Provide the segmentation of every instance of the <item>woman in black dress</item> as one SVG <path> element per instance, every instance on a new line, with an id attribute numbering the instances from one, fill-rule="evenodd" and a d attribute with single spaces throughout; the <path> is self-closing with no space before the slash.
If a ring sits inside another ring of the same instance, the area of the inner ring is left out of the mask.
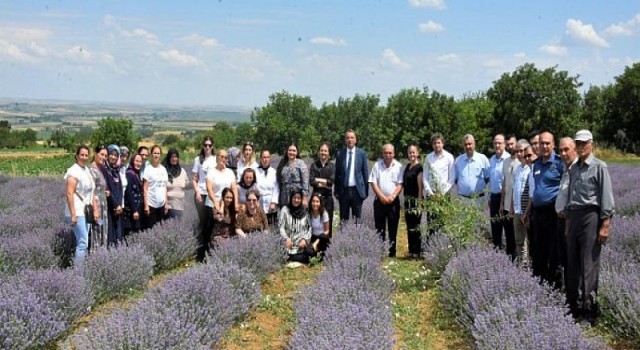
<path id="1" fill-rule="evenodd" d="M 421 251 L 421 236 L 420 225 L 422 214 L 419 210 L 418 202 L 423 196 L 423 189 L 422 178 L 423 168 L 420 163 L 419 154 L 419 150 L 417 146 L 413 144 L 408 147 L 407 153 L 409 161 L 405 168 L 403 175 L 403 187 L 405 216 L 408 238 L 408 256 L 411 258 L 419 258 Z"/>

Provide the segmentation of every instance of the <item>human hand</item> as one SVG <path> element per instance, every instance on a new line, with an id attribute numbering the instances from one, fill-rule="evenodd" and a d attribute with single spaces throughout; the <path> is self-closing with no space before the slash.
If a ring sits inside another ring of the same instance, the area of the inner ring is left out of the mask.
<path id="1" fill-rule="evenodd" d="M 605 244 L 608 239 L 609 235 L 609 227 L 603 225 L 600 229 L 598 233 L 597 242 L 602 245 Z"/>
<path id="2" fill-rule="evenodd" d="M 293 245 L 293 243 L 291 239 L 289 238 L 288 237 L 285 243 L 285 247 L 288 249 L 291 249 Z"/>
<path id="3" fill-rule="evenodd" d="M 302 239 L 299 244 L 299 248 L 304 249 L 307 245 L 307 241 L 304 239 Z"/>

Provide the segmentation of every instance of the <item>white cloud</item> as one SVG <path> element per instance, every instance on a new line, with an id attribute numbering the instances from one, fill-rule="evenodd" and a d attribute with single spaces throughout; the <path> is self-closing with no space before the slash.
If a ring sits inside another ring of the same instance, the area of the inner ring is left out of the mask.
<path id="1" fill-rule="evenodd" d="M 313 37 L 315 38 L 310 39 L 310 43 L 320 45 L 345 46 L 347 45 L 347 41 L 341 38 L 318 37 Z"/>
<path id="2" fill-rule="evenodd" d="M 493 69 L 500 68 L 504 68 L 505 64 L 503 60 L 494 58 L 488 60 L 483 62 L 483 66 L 487 68 Z"/>
<path id="3" fill-rule="evenodd" d="M 197 45 L 204 47 L 216 47 L 220 45 L 217 39 L 204 36 L 196 33 L 192 33 L 179 39 L 190 44 Z"/>
<path id="4" fill-rule="evenodd" d="M 539 50 L 547 54 L 554 56 L 565 56 L 569 53 L 568 52 L 567 48 L 564 46 L 552 44 L 548 44 L 540 47 Z"/>
<path id="5" fill-rule="evenodd" d="M 523 58 L 527 56 L 526 53 L 522 52 L 518 52 L 514 54 L 513 57 L 518 58 Z"/>
<path id="6" fill-rule="evenodd" d="M 155 45 L 159 44 L 159 42 L 158 37 L 154 34 L 144 29 L 140 28 L 137 28 L 131 31 L 122 29 L 121 34 L 126 37 L 138 37 L 143 39 L 147 42 Z"/>
<path id="7" fill-rule="evenodd" d="M 410 65 L 406 62 L 400 59 L 395 52 L 391 49 L 385 49 L 382 54 L 383 61 L 395 67 L 402 69 L 406 69 L 410 68 Z"/>
<path id="8" fill-rule="evenodd" d="M 186 54 L 174 49 L 166 51 L 160 51 L 159 54 L 161 58 L 170 63 L 179 66 L 187 67 L 191 66 L 195 66 L 201 64 L 201 61 L 197 57 Z"/>
<path id="9" fill-rule="evenodd" d="M 429 20 L 428 22 L 419 24 L 419 28 L 420 32 L 427 33 L 436 33 L 441 32 L 444 30 L 444 26 L 442 24 Z"/>
<path id="10" fill-rule="evenodd" d="M 429 7 L 439 9 L 441 10 L 446 8 L 445 7 L 444 0 L 410 0 L 408 1 L 411 7 Z"/>
<path id="11" fill-rule="evenodd" d="M 566 32 L 568 36 L 578 42 L 583 43 L 594 46 L 601 47 L 605 48 L 609 46 L 608 42 L 604 39 L 596 32 L 591 24 L 584 24 L 579 20 L 569 19 L 566 24 Z"/>
<path id="12" fill-rule="evenodd" d="M 27 46 L 31 52 L 39 56 L 45 56 L 48 54 L 48 50 L 44 48 L 39 45 L 34 41 L 32 41 Z"/>
<path id="13" fill-rule="evenodd" d="M 94 57 L 92 53 L 87 49 L 82 46 L 78 45 L 71 48 L 64 52 L 62 56 L 65 58 L 70 59 L 75 61 L 79 61 L 90 62 L 93 57 Z"/>
<path id="14" fill-rule="evenodd" d="M 33 41 L 41 41 L 47 39 L 51 34 L 51 32 L 47 30 L 36 28 L 26 28 L 4 27 L 0 27 L 0 40 L 4 40 L 9 42 L 26 43 Z"/>
<path id="15" fill-rule="evenodd" d="M 445 63 L 452 63 L 459 62 L 460 60 L 460 56 L 454 53 L 449 53 L 451 54 L 440 55 L 442 56 L 437 57 L 437 61 Z"/>
<path id="16" fill-rule="evenodd" d="M 34 58 L 27 54 L 18 46 L 14 44 L 4 41 L 0 40 L 0 62 L 4 61 L 8 61 L 24 63 L 32 62 Z"/>
<path id="17" fill-rule="evenodd" d="M 603 35 L 611 37 L 620 36 L 631 36 L 636 34 L 640 32 L 640 12 L 631 19 L 625 22 L 621 22 L 616 24 L 613 24 L 606 28 Z"/>

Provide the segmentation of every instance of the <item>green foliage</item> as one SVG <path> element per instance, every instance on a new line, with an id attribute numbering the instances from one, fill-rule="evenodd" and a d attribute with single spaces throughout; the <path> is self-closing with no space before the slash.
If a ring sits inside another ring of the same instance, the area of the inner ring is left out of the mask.
<path id="1" fill-rule="evenodd" d="M 133 129 L 133 120 L 122 118 L 114 118 L 108 117 L 97 122 L 98 126 L 91 136 L 91 145 L 104 145 L 115 144 L 119 146 L 126 146 L 130 149 L 136 149 L 140 139 Z"/>
<path id="2" fill-rule="evenodd" d="M 248 141 L 252 141 L 255 140 L 256 134 L 255 129 L 252 123 L 248 122 L 242 122 L 237 125 L 235 129 L 236 142 L 234 143 L 237 145 L 241 145 Z M 260 150 L 255 150 L 258 151 Z"/>
<path id="3" fill-rule="evenodd" d="M 582 125 L 580 119 L 580 96 L 577 89 L 582 85 L 576 77 L 569 76 L 568 71 L 557 71 L 555 67 L 542 70 L 536 68 L 534 64 L 529 63 L 519 67 L 512 73 L 504 73 L 487 92 L 488 99 L 495 103 L 491 134 L 510 132 L 521 137 L 536 129 L 548 129 L 558 136 L 573 135 L 577 129 Z"/>
<path id="4" fill-rule="evenodd" d="M 26 157 L 2 159 L 0 162 L 0 173 L 3 174 L 13 176 L 58 176 L 64 174 L 67 168 L 74 164 L 74 155 L 66 155 L 64 156 L 60 156 L 44 158 L 40 158 Z"/>
<path id="5" fill-rule="evenodd" d="M 175 134 L 170 134 L 166 136 L 162 142 L 162 145 L 165 146 L 175 145 L 177 143 L 181 140 L 179 136 Z"/>
<path id="6" fill-rule="evenodd" d="M 35 145 L 37 140 L 37 132 L 31 129 L 21 130 L 11 130 L 11 126 L 5 127 L 0 127 L 0 148 L 5 148 L 14 149 L 30 147 Z"/>
<path id="7" fill-rule="evenodd" d="M 636 152 L 640 151 L 640 61 L 631 67 L 627 67 L 622 75 L 616 77 L 611 106 L 611 113 L 605 123 L 605 127 L 606 139 L 612 140 L 624 151 L 630 150 Z"/>
<path id="8" fill-rule="evenodd" d="M 488 218 L 475 201 L 469 200 L 464 200 L 460 198 L 447 195 L 441 196 L 436 195 L 420 202 L 419 208 L 424 212 L 428 212 L 437 218 L 426 224 L 425 228 L 438 230 L 442 233 L 448 236 L 457 244 L 464 246 L 474 243 L 483 241 L 480 232 L 487 229 L 488 225 Z"/>

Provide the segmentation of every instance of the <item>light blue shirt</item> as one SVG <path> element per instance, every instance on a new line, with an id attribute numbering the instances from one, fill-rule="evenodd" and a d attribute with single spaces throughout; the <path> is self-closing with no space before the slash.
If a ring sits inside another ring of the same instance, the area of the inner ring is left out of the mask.
<path id="1" fill-rule="evenodd" d="M 473 155 L 470 159 L 465 152 L 457 157 L 455 163 L 455 172 L 458 195 L 469 197 L 482 194 L 486 184 L 489 179 L 489 161 L 486 156 L 475 151 Z"/>
<path id="2" fill-rule="evenodd" d="M 489 175 L 489 191 L 493 194 L 500 194 L 502 190 L 503 176 L 503 168 L 505 161 L 509 156 L 507 152 L 503 152 L 499 159 L 495 154 L 490 158 Z"/>

